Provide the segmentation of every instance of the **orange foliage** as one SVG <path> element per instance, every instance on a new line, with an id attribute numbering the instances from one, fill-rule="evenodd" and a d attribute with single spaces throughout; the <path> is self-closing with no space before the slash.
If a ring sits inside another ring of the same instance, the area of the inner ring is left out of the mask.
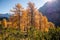
<path id="1" fill-rule="evenodd" d="M 48 21 L 47 17 L 42 15 L 42 13 L 37 10 L 34 5 L 34 3 L 29 2 L 28 4 L 28 8 L 27 9 L 23 9 L 22 11 L 22 6 L 19 4 L 18 3 L 14 9 L 16 10 L 11 10 L 15 13 L 10 17 L 10 22 L 12 22 L 13 27 L 15 27 L 19 28 L 24 31 L 26 29 L 31 27 L 29 26 L 33 26 L 37 29 L 44 31 L 48 31 L 49 27 L 53 26 L 53 24 L 49 22 Z"/>

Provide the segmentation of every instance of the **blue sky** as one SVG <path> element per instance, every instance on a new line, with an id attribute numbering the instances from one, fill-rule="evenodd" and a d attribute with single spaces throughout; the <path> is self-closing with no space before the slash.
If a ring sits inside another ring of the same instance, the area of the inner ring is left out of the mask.
<path id="1" fill-rule="evenodd" d="M 23 6 L 22 7 L 26 8 L 27 7 L 27 3 L 30 1 L 28 0 L 0 0 L 0 13 L 9 13 L 10 12 L 10 8 L 11 10 L 14 6 L 15 7 L 16 4 L 19 3 Z M 39 8 L 43 6 L 46 2 L 46 0 L 30 0 L 31 2 L 35 3 L 36 8 Z"/>

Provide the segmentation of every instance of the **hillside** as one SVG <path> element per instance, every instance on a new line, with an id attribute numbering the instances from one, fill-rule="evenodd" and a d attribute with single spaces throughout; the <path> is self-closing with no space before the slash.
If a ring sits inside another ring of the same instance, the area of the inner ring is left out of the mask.
<path id="1" fill-rule="evenodd" d="M 0 14 L 0 20 L 2 20 L 4 18 L 8 20 L 10 15 L 11 14 L 5 13 L 7 14 Z"/>
<path id="2" fill-rule="evenodd" d="M 57 26 L 59 25 L 60 27 L 60 3 L 59 5 L 60 1 L 60 0 L 58 0 L 54 2 L 49 3 L 51 2 L 49 2 L 45 3 L 43 7 L 39 8 L 39 12 L 40 10 L 44 16 L 45 14 L 48 19 L 50 21 L 54 23 L 55 23 L 56 27 Z"/>

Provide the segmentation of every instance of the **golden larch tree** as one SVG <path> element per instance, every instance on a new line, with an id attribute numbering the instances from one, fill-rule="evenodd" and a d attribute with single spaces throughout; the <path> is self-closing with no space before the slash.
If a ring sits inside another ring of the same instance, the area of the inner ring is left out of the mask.
<path id="1" fill-rule="evenodd" d="M 20 19 L 21 19 L 21 14 L 22 14 L 22 7 L 21 4 L 18 3 L 15 8 L 13 8 L 13 10 L 10 11 L 14 12 L 14 14 L 12 15 L 12 17 L 10 17 L 10 21 L 12 21 L 12 23 L 14 27 L 16 27 L 20 29 Z M 11 19 L 12 19 L 12 20 Z"/>

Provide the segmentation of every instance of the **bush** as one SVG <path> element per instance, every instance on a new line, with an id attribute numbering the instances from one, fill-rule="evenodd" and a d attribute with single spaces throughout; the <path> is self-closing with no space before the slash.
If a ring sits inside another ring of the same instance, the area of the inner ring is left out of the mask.
<path id="1" fill-rule="evenodd" d="M 19 39 L 24 40 L 22 39 L 29 40 L 60 40 L 60 27 L 56 28 L 49 28 L 51 29 L 47 32 L 43 32 L 34 28 L 35 27 L 31 27 L 31 28 L 26 31 L 28 32 L 21 32 L 20 30 L 11 28 L 4 28 L 0 27 L 2 28 L 0 34 L 0 40 L 21 40 Z"/>

